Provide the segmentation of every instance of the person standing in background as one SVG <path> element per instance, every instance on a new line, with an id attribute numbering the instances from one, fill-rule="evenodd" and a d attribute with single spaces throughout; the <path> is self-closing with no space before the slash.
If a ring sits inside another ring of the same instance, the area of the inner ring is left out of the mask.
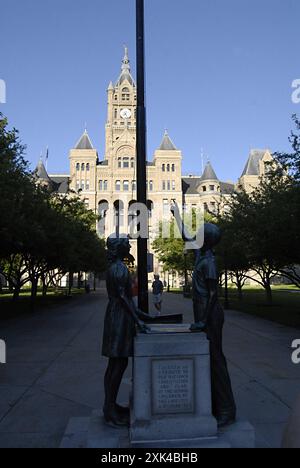
<path id="1" fill-rule="evenodd" d="M 160 281 L 160 279 L 159 275 L 155 275 L 154 277 L 154 281 L 152 285 L 152 289 L 154 302 L 155 309 L 156 308 L 160 315 L 162 307 L 162 296 L 164 288 L 162 281 Z"/>

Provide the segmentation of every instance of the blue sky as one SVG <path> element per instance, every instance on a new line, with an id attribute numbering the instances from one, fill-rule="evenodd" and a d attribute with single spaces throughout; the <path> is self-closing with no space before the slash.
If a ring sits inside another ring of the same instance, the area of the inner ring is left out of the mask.
<path id="1" fill-rule="evenodd" d="M 299 46 L 300 42 L 300 1 L 294 0 L 145 0 L 146 8 L 147 115 L 148 121 L 148 160 L 159 145 L 166 127 L 174 142 L 183 152 L 183 173 L 201 173 L 201 147 L 212 162 L 219 177 L 225 180 L 236 180 L 242 172 L 250 148 L 270 148 L 275 151 L 289 149 L 288 136 L 292 127 L 291 114 L 300 112 L 300 106 L 292 103 L 291 81 L 300 78 Z M 0 61 L 0 79 L 5 79 L 7 86 L 7 103 L 0 105 L 0 109 L 19 130 L 23 142 L 27 144 L 27 158 L 35 166 L 40 154 L 49 145 L 49 172 L 68 172 L 68 152 L 83 132 L 86 121 L 90 136 L 102 159 L 104 152 L 104 128 L 106 116 L 106 89 L 110 80 L 115 81 L 119 74 L 124 42 L 128 45 L 133 70 L 135 74 L 135 0 L 0 0 L 0 30 L 1 38 Z"/>

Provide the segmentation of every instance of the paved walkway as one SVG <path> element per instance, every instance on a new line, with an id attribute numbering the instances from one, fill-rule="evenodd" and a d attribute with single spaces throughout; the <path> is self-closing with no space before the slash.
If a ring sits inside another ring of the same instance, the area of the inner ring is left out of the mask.
<path id="1" fill-rule="evenodd" d="M 102 381 L 106 362 L 100 355 L 101 332 L 106 302 L 106 296 L 103 292 L 73 299 L 68 303 L 48 309 L 38 314 L 0 323 L 0 339 L 6 339 L 8 364 L 0 366 L 0 447 L 55 447 L 59 445 L 69 419 L 75 416 L 89 416 L 94 408 L 101 407 L 103 399 Z M 258 447 L 280 447 L 281 435 L 292 405 L 300 391 L 300 367 L 291 363 L 291 342 L 300 337 L 300 331 L 235 312 L 228 312 L 224 339 L 240 416 L 251 421 L 256 429 Z M 187 322 L 191 322 L 191 301 L 184 299 L 179 295 L 164 295 L 164 312 L 183 312 Z M 121 389 L 121 400 L 126 401 L 130 386 L 130 368 Z"/>

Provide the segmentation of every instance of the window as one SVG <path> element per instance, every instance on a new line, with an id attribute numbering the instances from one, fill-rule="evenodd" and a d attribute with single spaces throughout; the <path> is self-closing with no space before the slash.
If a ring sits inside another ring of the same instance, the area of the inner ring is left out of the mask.
<path id="1" fill-rule="evenodd" d="M 167 183 L 167 190 L 170 191 L 171 189 L 171 184 L 169 180 Z"/>
<path id="2" fill-rule="evenodd" d="M 165 164 L 163 164 L 162 167 L 162 172 L 165 172 Z"/>
<path id="3" fill-rule="evenodd" d="M 80 182 L 78 179 L 76 182 L 76 190 L 78 191 L 80 188 Z"/>
<path id="4" fill-rule="evenodd" d="M 207 191 L 206 186 L 203 186 L 202 189 L 203 192 L 206 192 Z"/>
<path id="5" fill-rule="evenodd" d="M 131 168 L 134 168 L 135 166 L 135 162 L 134 158 L 131 158 Z"/>
<path id="6" fill-rule="evenodd" d="M 115 117 L 113 118 L 117 119 L 118 117 L 118 111 L 116 107 L 114 115 Z"/>
<path id="7" fill-rule="evenodd" d="M 126 156 L 123 160 L 123 168 L 129 168 L 129 158 L 127 157 Z"/>
<path id="8" fill-rule="evenodd" d="M 175 164 L 172 164 L 172 172 L 175 172 Z"/>
<path id="9" fill-rule="evenodd" d="M 77 163 L 76 166 L 76 171 L 80 171 L 80 163 Z"/>
<path id="10" fill-rule="evenodd" d="M 103 182 L 101 179 L 99 182 L 99 191 L 102 191 L 103 189 Z"/>
<path id="11" fill-rule="evenodd" d="M 115 100 L 116 102 L 118 98 L 117 94 L 116 93 L 114 98 Z"/>
<path id="12" fill-rule="evenodd" d="M 86 170 L 85 169 L 85 165 L 86 164 L 82 163 L 81 168 L 82 171 Z"/>
<path id="13" fill-rule="evenodd" d="M 118 193 L 121 189 L 121 181 L 117 180 L 115 184 L 115 189 Z"/>
<path id="14" fill-rule="evenodd" d="M 167 172 L 170 172 L 170 164 L 168 164 L 167 167 Z"/>
<path id="15" fill-rule="evenodd" d="M 120 158 L 118 158 L 118 168 L 122 168 L 122 159 Z"/>
<path id="16" fill-rule="evenodd" d="M 166 183 L 164 180 L 162 183 L 162 190 L 165 191 L 166 189 Z"/>
<path id="17" fill-rule="evenodd" d="M 135 191 L 136 189 L 136 182 L 134 179 L 132 182 L 132 190 Z"/>
<path id="18" fill-rule="evenodd" d="M 105 179 L 104 184 L 103 188 L 104 186 L 104 191 L 107 191 L 108 189 L 108 181 L 106 180 Z"/>
<path id="19" fill-rule="evenodd" d="M 81 190 L 85 190 L 85 182 L 83 179 L 81 182 Z"/>
<path id="20" fill-rule="evenodd" d="M 149 185 L 149 191 L 151 191 L 152 193 L 153 189 L 153 182 L 154 181 L 150 180 Z"/>
<path id="21" fill-rule="evenodd" d="M 214 185 L 210 185 L 210 191 L 215 191 L 215 186 Z"/>
<path id="22" fill-rule="evenodd" d="M 172 181 L 172 191 L 175 191 L 176 189 L 176 185 L 175 181 Z"/>
<path id="23" fill-rule="evenodd" d="M 129 182 L 130 181 L 126 180 L 123 182 L 123 190 L 126 192 L 130 191 L 129 190 Z"/>
<path id="24" fill-rule="evenodd" d="M 90 165 L 88 162 L 86 166 L 86 171 L 89 172 L 90 170 Z"/>

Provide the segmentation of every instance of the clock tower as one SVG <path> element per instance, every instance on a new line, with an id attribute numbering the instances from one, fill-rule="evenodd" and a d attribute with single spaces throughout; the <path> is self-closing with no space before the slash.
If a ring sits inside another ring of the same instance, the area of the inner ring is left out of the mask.
<path id="1" fill-rule="evenodd" d="M 131 74 L 130 64 L 127 47 L 125 47 L 125 54 L 122 62 L 121 73 L 118 80 L 115 85 L 111 82 L 107 90 L 108 98 L 108 108 L 106 128 L 106 142 L 105 159 L 108 160 L 113 169 L 127 168 L 131 168 L 135 165 L 136 149 L 136 106 L 137 102 L 136 89 L 136 85 Z"/>

